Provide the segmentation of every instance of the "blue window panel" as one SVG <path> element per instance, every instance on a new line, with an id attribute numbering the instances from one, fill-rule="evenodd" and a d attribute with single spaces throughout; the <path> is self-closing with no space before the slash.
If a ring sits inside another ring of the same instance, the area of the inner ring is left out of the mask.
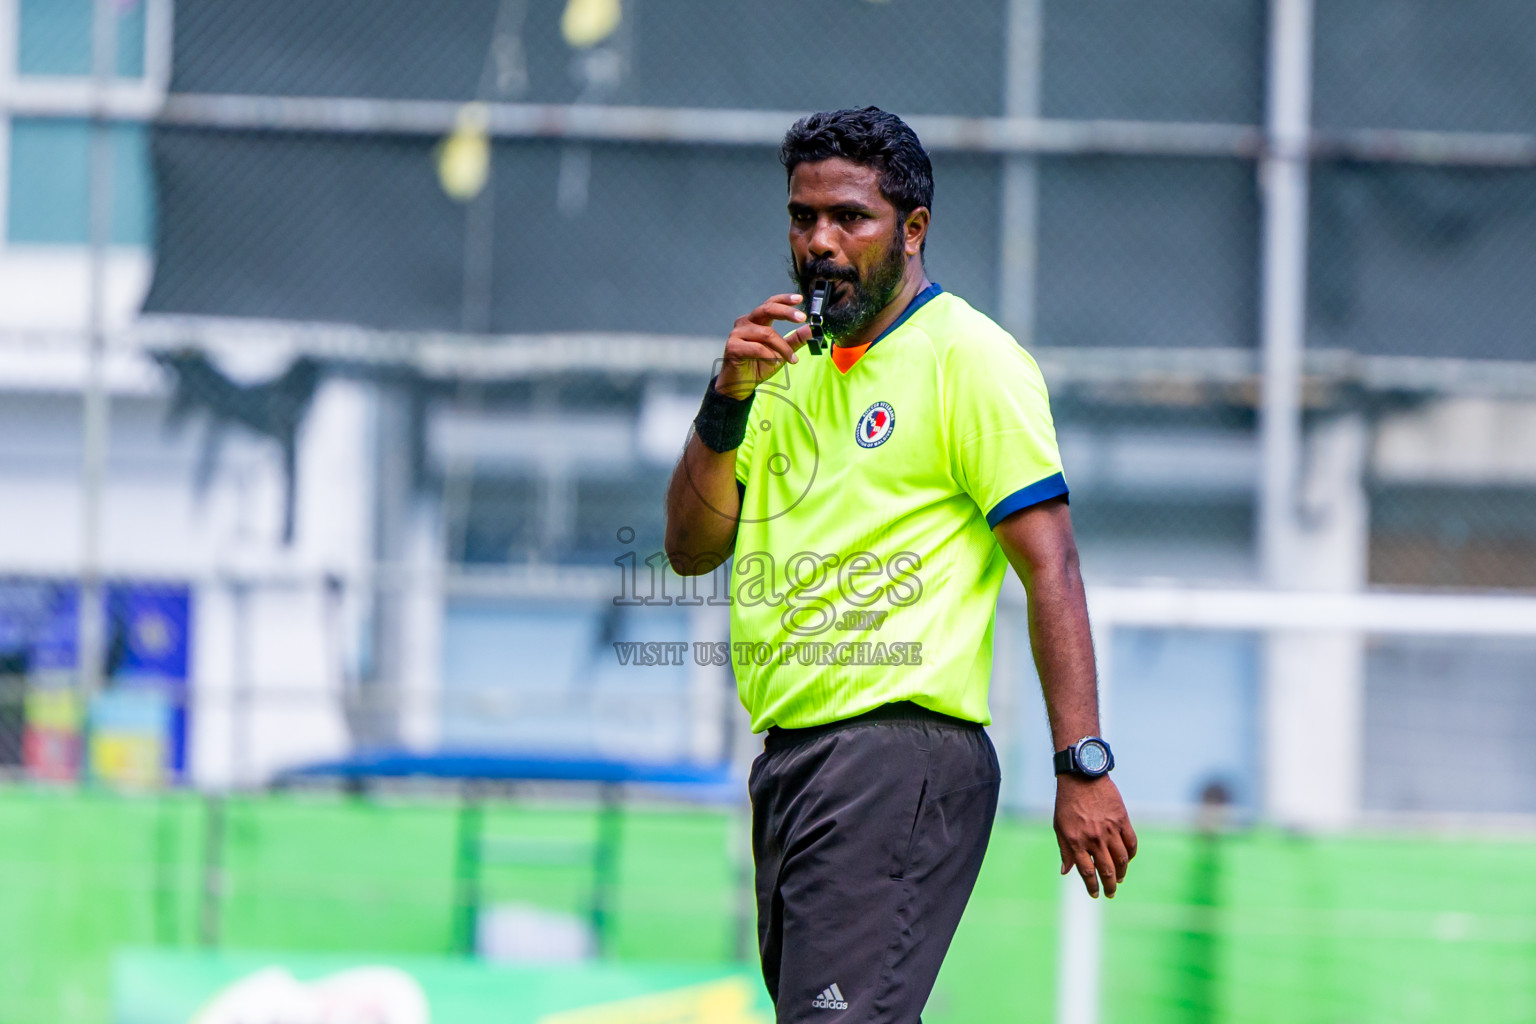
<path id="1" fill-rule="evenodd" d="M 90 125 L 83 119 L 14 119 L 11 130 L 11 158 L 7 240 L 14 243 L 61 244 L 86 244 L 89 240 Z M 152 202 L 147 133 L 142 125 L 119 124 L 111 126 L 113 177 L 111 241 L 116 244 L 149 245 L 152 239 Z"/>
<path id="2" fill-rule="evenodd" d="M 92 72 L 94 0 L 20 0 L 18 14 L 17 69 L 21 75 L 60 76 L 89 76 Z M 144 76 L 145 24 L 145 0 L 125 0 L 112 5 L 118 12 L 116 73 L 119 77 L 138 78 Z"/>
<path id="3" fill-rule="evenodd" d="M 1236 809 L 1253 810 L 1261 805 L 1258 708 L 1260 636 L 1242 632 L 1119 628 L 1114 630 L 1107 737 L 1119 763 L 1114 777 L 1133 813 L 1178 814 L 1197 805 L 1206 786 L 1220 782 Z M 1027 663 L 1019 667 L 1018 733 L 1005 798 L 1014 809 L 1032 813 L 1050 813 L 1056 787 L 1050 760 L 1054 748 L 1033 667 L 1027 664 L 1028 640 L 1021 635 L 1016 642 Z"/>
<path id="4" fill-rule="evenodd" d="M 1111 742 L 1127 768 L 1118 782 L 1127 802 L 1161 808 L 1197 804 L 1205 787 L 1219 782 L 1237 807 L 1255 809 L 1261 804 L 1258 700 L 1262 638 L 1256 634 L 1223 631 L 1116 629 L 1114 637 Z"/>
<path id="5" fill-rule="evenodd" d="M 682 760 L 688 756 L 690 720 L 687 711 L 693 651 L 687 650 L 684 665 L 620 664 L 614 644 L 621 642 L 689 642 L 687 610 L 666 606 L 620 609 L 606 603 L 596 605 L 460 599 L 449 602 L 443 622 L 442 703 L 440 742 L 446 748 L 578 754 L 656 761 Z"/>

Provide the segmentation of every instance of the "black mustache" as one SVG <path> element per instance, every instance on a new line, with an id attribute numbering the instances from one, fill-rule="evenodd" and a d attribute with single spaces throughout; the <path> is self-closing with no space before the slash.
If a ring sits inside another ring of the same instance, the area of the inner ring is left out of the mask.
<path id="1" fill-rule="evenodd" d="M 857 283 L 858 279 L 857 269 L 850 267 L 845 268 L 830 264 L 821 264 L 811 263 L 802 268 L 802 276 L 807 280 L 823 279 L 853 283 Z"/>

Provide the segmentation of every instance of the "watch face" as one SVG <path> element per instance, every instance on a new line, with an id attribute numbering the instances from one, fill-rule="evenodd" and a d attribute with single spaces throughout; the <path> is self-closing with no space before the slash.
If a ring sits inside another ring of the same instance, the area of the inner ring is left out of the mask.
<path id="1" fill-rule="evenodd" d="M 1108 753 L 1103 744 L 1092 741 L 1081 744 L 1078 750 L 1077 757 L 1080 768 L 1085 772 L 1092 774 L 1098 774 L 1104 772 L 1108 766 Z"/>

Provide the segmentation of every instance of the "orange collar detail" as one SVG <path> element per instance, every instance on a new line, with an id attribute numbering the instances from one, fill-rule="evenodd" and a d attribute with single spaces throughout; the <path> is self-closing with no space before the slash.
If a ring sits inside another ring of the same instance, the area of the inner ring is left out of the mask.
<path id="1" fill-rule="evenodd" d="M 846 374 L 857 361 L 863 356 L 870 346 L 870 342 L 854 347 L 841 347 L 835 345 L 831 347 L 831 356 L 839 371 Z"/>

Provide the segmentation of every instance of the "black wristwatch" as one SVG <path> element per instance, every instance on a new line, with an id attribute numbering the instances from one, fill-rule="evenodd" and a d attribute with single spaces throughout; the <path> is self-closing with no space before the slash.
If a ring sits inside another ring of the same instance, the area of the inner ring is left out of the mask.
<path id="1" fill-rule="evenodd" d="M 1107 742 L 1100 737 L 1090 736 L 1082 739 L 1065 749 L 1054 753 L 1055 774 L 1074 774 L 1089 778 L 1096 778 L 1106 774 L 1114 768 L 1115 762 L 1113 754 Z"/>

